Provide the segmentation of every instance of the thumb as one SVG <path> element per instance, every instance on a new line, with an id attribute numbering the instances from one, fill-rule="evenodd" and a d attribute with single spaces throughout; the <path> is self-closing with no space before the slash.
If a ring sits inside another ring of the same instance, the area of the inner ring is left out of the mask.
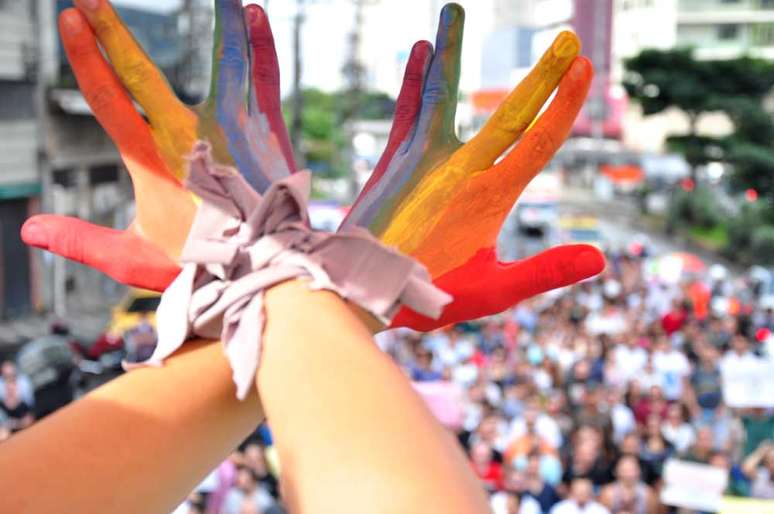
<path id="1" fill-rule="evenodd" d="M 500 297 L 504 308 L 515 304 L 527 298 L 558 288 L 570 285 L 601 273 L 605 267 L 605 258 L 601 251 L 593 246 L 585 244 L 575 244 L 555 247 L 524 260 L 507 264 L 499 263 L 495 279 L 496 295 Z"/>
<path id="2" fill-rule="evenodd" d="M 76 218 L 51 215 L 38 215 L 27 220 L 21 230 L 21 236 L 25 244 L 48 251 L 96 269 L 126 285 L 159 291 L 163 291 L 174 279 L 179 271 L 179 267 L 160 249 L 141 237 L 130 232 L 117 230 L 92 224 Z"/>

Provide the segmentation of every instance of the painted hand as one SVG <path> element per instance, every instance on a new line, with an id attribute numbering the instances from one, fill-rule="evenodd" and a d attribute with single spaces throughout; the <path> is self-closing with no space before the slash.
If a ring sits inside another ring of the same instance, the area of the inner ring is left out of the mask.
<path id="1" fill-rule="evenodd" d="M 503 264 L 496 259 L 496 241 L 502 224 L 526 185 L 548 162 L 568 135 L 588 92 L 593 73 L 589 61 L 579 56 L 580 44 L 575 34 L 562 32 L 532 71 L 511 93 L 479 133 L 465 145 L 454 134 L 464 14 L 462 7 L 449 3 L 442 11 L 434 53 L 429 42 L 418 42 L 411 52 L 387 149 L 342 226 L 359 225 L 367 228 L 381 240 L 419 259 L 430 271 L 435 283 L 456 298 L 438 321 L 403 310 L 392 325 L 428 330 L 451 323 L 501 312 L 525 298 L 593 276 L 604 269 L 604 258 L 596 248 L 584 244 L 554 248 L 523 261 Z M 546 111 L 535 120 L 541 108 L 558 84 L 558 92 Z M 516 146 L 496 162 L 515 142 Z"/>
<path id="2" fill-rule="evenodd" d="M 216 0 L 216 20 L 211 91 L 207 99 L 198 106 L 185 106 L 176 96 L 162 74 L 140 47 L 107 0 L 76 0 L 76 8 L 63 11 L 59 23 L 63 43 L 81 90 L 99 122 L 115 143 L 132 178 L 137 208 L 136 218 L 125 232 L 92 225 L 79 219 L 49 215 L 34 216 L 22 228 L 22 237 L 26 243 L 91 266 L 126 284 L 150 289 L 163 290 L 179 272 L 176 261 L 186 239 L 196 210 L 195 197 L 184 187 L 186 160 L 197 140 L 209 140 L 218 163 L 235 166 L 258 191 L 264 191 L 271 181 L 295 171 L 295 163 L 280 108 L 279 71 L 273 38 L 265 13 L 256 4 L 243 8 L 240 0 Z M 132 99 L 143 109 L 148 121 L 135 109 Z M 109 61 L 105 59 L 98 44 L 102 47 Z"/>

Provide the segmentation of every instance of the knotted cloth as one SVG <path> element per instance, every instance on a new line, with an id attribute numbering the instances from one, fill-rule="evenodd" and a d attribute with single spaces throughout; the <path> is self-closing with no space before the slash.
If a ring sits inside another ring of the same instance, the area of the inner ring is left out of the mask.
<path id="1" fill-rule="evenodd" d="M 208 143 L 198 142 L 189 160 L 187 187 L 202 199 L 180 259 L 183 270 L 163 294 L 157 313 L 158 344 L 150 359 L 141 363 L 124 363 L 127 369 L 147 365 L 158 366 L 190 337 L 220 338 L 231 366 L 239 400 L 244 399 L 253 383 L 258 367 L 264 323 L 264 290 L 290 279 L 305 277 L 311 290 L 330 290 L 367 311 L 386 324 L 404 305 L 423 315 L 437 319 L 452 297 L 434 286 L 426 269 L 414 260 L 382 245 L 366 230 L 355 227 L 339 233 L 316 232 L 311 229 L 306 205 L 310 194 L 310 173 L 299 172 L 273 184 L 262 198 L 234 168 L 214 164 Z"/>

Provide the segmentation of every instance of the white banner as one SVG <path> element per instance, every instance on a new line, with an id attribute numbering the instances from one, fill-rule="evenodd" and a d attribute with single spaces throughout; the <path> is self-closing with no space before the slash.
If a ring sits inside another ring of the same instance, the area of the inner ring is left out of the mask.
<path id="1" fill-rule="evenodd" d="M 726 405 L 736 408 L 763 407 L 774 407 L 774 360 L 752 358 L 737 366 L 721 366 L 723 398 Z"/>
<path id="2" fill-rule="evenodd" d="M 661 502 L 666 505 L 709 512 L 718 512 L 722 506 L 723 493 L 726 489 L 728 478 L 728 471 L 709 465 L 671 459 L 665 463 L 663 475 L 665 485 L 661 492 Z"/>

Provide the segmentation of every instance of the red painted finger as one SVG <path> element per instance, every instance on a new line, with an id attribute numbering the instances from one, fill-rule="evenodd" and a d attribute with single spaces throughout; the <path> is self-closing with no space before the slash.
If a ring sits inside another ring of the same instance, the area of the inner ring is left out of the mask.
<path id="1" fill-rule="evenodd" d="M 280 70 L 272 31 L 266 13 L 260 6 L 252 4 L 245 7 L 248 34 L 251 51 L 251 75 L 254 92 L 259 107 L 262 113 L 266 115 L 272 132 L 276 135 L 291 172 L 297 171 L 293 151 L 281 109 L 280 88 Z"/>
<path id="2" fill-rule="evenodd" d="M 499 264 L 495 276 L 495 281 L 492 285 L 494 289 L 493 294 L 499 298 L 504 309 L 525 299 L 548 291 L 573 284 L 601 273 L 605 266 L 605 259 L 601 251 L 592 245 L 578 244 L 555 247 L 518 262 L 507 264 Z"/>
<path id="3" fill-rule="evenodd" d="M 431 43 L 427 41 L 418 41 L 412 48 L 406 67 L 401 90 L 397 99 L 393 122 L 386 147 L 371 176 L 362 191 L 361 195 L 365 193 L 380 180 L 401 144 L 409 137 L 416 122 L 421 107 L 422 91 L 426 74 L 432 58 L 433 50 Z"/>
<path id="4" fill-rule="evenodd" d="M 131 286 L 159 291 L 163 291 L 172 282 L 179 272 L 179 267 L 171 260 L 160 249 L 139 236 L 127 231 L 121 231 L 91 224 L 79 219 L 52 215 L 39 215 L 31 218 L 22 226 L 21 237 L 26 244 L 48 251 L 99 270 L 121 283 Z"/>
<path id="5" fill-rule="evenodd" d="M 408 327 L 422 331 L 427 331 L 450 324 L 500 313 L 525 299 L 556 288 L 567 286 L 600 273 L 605 268 L 605 258 L 599 250 L 589 245 L 568 245 L 550 249 L 525 260 L 506 264 L 497 262 L 494 249 L 482 250 L 464 265 L 437 278 L 433 283 L 454 297 L 453 302 L 445 308 L 441 318 L 436 320 L 422 316 L 408 309 L 402 309 L 393 321 L 391 327 Z"/>

